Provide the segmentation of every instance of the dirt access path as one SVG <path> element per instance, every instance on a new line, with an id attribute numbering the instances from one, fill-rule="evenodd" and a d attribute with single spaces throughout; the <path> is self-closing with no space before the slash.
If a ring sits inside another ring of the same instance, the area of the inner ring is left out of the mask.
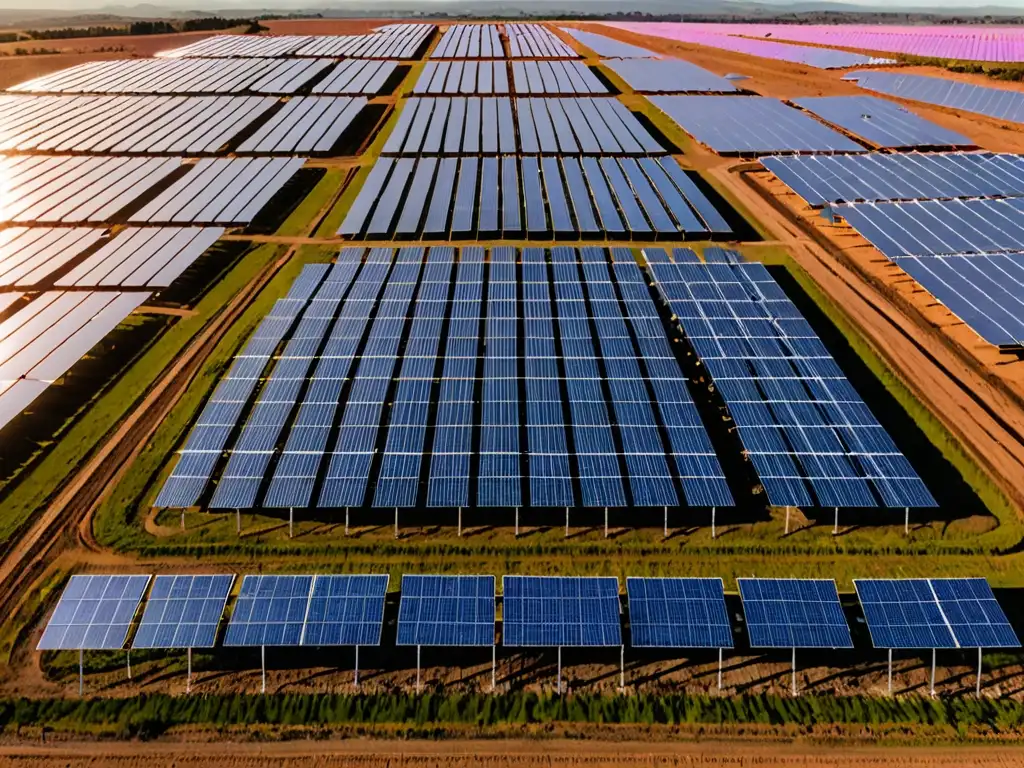
<path id="1" fill-rule="evenodd" d="M 372 740 L 320 741 L 283 741 L 259 743 L 71 743 L 0 746 L 0 765 L 27 768 L 75 768 L 99 765 L 121 768 L 131 766 L 197 768 L 313 768 L 336 765 L 398 768 L 403 766 L 458 768 L 581 766 L 596 768 L 623 766 L 801 766 L 805 768 L 854 768 L 898 766 L 902 768 L 964 768 L 969 765 L 999 768 L 1022 765 L 1024 754 L 1020 748 L 996 746 L 918 747 L 827 747 L 818 745 L 720 742 L 611 742 L 537 739 L 521 740 L 376 741 Z"/>

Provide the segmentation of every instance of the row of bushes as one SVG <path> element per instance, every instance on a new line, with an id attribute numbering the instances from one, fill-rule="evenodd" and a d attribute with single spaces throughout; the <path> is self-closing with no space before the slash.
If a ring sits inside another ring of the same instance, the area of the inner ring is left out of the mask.
<path id="1" fill-rule="evenodd" d="M 160 694 L 118 699 L 28 699 L 0 700 L 0 727 L 46 726 L 64 730 L 91 731 L 115 729 L 123 734 L 156 736 L 171 727 L 188 725 L 218 727 L 262 725 L 305 726 L 334 726 L 364 724 L 496 726 L 510 724 L 598 723 L 640 724 L 793 725 L 804 727 L 827 725 L 854 725 L 943 726 L 961 733 L 980 727 L 1004 736 L 1019 735 L 1024 727 L 1024 703 L 1006 699 L 951 699 L 806 696 L 794 698 L 768 694 L 731 697 L 680 694 L 617 696 L 590 694 L 562 697 L 514 691 L 503 695 L 429 693 L 420 695 L 396 694 L 347 695 L 343 694 L 227 695 L 176 697 Z"/>
<path id="2" fill-rule="evenodd" d="M 175 23 L 164 21 L 138 21 L 122 26 L 104 26 L 70 27 L 50 29 L 27 29 L 23 34 L 31 39 L 38 40 L 107 37 L 114 36 L 139 36 L 161 34 L 172 34 L 178 32 L 213 31 L 246 26 L 248 33 L 255 33 L 267 29 L 256 21 L 247 19 L 212 17 L 198 18 Z"/>
<path id="3" fill-rule="evenodd" d="M 913 56 L 907 55 L 899 58 L 910 64 L 943 68 L 953 72 L 969 74 L 981 74 L 993 79 L 1018 82 L 1024 80 L 1024 65 L 1016 64 L 1001 64 L 974 62 L 967 62 L 942 58 Z"/>

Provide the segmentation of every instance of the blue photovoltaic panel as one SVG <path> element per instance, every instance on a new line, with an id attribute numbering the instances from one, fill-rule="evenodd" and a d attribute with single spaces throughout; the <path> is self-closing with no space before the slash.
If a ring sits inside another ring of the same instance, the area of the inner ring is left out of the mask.
<path id="1" fill-rule="evenodd" d="M 602 63 L 619 76 L 637 93 L 733 93 L 738 89 L 728 80 L 687 61 L 679 59 L 648 59 L 632 58 L 619 61 L 607 61 Z"/>
<path id="2" fill-rule="evenodd" d="M 738 582 L 751 648 L 853 648 L 852 640 L 834 580 L 821 579 L 773 579 L 739 578 Z"/>
<path id="3" fill-rule="evenodd" d="M 620 59 L 654 57 L 658 54 L 643 48 L 625 43 L 603 35 L 567 27 L 559 27 L 561 31 L 592 50 L 601 58 L 615 58 Z"/>
<path id="4" fill-rule="evenodd" d="M 220 622 L 228 596 L 235 579 L 234 575 L 157 575 L 144 608 L 141 621 L 132 643 L 132 648 L 210 648 L 214 646 Z"/>
<path id="5" fill-rule="evenodd" d="M 735 154 L 764 154 L 782 152 L 865 152 L 865 148 L 822 124 L 808 115 L 786 105 L 779 100 L 765 97 L 701 96 L 660 96 L 649 99 L 689 134 L 716 152 Z"/>
<path id="6" fill-rule="evenodd" d="M 933 77 L 921 75 L 908 75 L 879 71 L 861 71 L 852 73 L 843 79 L 856 80 L 860 87 L 880 93 L 930 104 L 979 113 L 998 119 L 1024 123 L 1024 93 L 1000 88 L 986 87 L 940 77 Z"/>
<path id="7" fill-rule="evenodd" d="M 389 578 L 387 574 L 375 575 L 319 575 L 314 577 L 301 639 L 301 646 L 374 646 L 380 644 L 383 624 L 384 606 Z"/>
<path id="8" fill-rule="evenodd" d="M 396 645 L 459 646 L 495 646 L 495 576 L 480 576 L 410 575 L 403 575 Z"/>
<path id="9" fill-rule="evenodd" d="M 311 575 L 291 576 L 248 575 L 243 577 L 239 596 L 235 603 L 224 641 L 225 647 L 256 646 L 300 646 L 313 579 Z"/>
<path id="10" fill-rule="evenodd" d="M 740 438 L 773 506 L 812 507 L 811 489 L 820 507 L 874 507 L 880 503 L 889 507 L 932 507 L 936 503 L 922 481 L 843 374 L 820 339 L 762 264 L 743 263 L 737 253 L 706 249 L 706 264 L 654 262 L 646 266 L 713 380 L 737 425 Z"/>
<path id="11" fill-rule="evenodd" d="M 997 602 L 986 580 L 982 578 L 963 579 L 931 579 L 855 580 L 854 584 L 865 615 L 873 644 L 877 648 L 917 649 L 938 648 L 1017 648 L 1020 643 L 1005 614 Z"/>
<path id="12" fill-rule="evenodd" d="M 115 650 L 123 648 L 131 625 L 150 580 L 148 575 L 123 576 L 119 575 L 73 575 L 63 593 L 37 645 L 37 650 Z"/>
<path id="13" fill-rule="evenodd" d="M 622 644 L 618 579 L 613 577 L 558 577 L 505 575 L 503 579 L 503 645 L 509 647 L 547 647 L 618 646 Z"/>
<path id="14" fill-rule="evenodd" d="M 722 580 L 717 578 L 646 578 L 628 577 L 627 584 L 630 629 L 632 647 L 693 648 L 732 648 L 734 643 L 726 607 Z"/>
<path id="15" fill-rule="evenodd" d="M 868 96 L 837 96 L 795 99 L 793 103 L 817 115 L 826 121 L 868 141 L 880 148 L 935 147 L 972 146 L 976 143 L 961 135 L 937 125 L 892 102 L 880 98 Z"/>
<path id="16" fill-rule="evenodd" d="M 1016 155 L 984 153 L 915 153 L 900 154 L 867 153 L 862 155 L 784 156 L 765 157 L 760 162 L 811 206 L 843 202 L 988 197 L 1016 197 L 1024 195 L 1024 159 Z"/>

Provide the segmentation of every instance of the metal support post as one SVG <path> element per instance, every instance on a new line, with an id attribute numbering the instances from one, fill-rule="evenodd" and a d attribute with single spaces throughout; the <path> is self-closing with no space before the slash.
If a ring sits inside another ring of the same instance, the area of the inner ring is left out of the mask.
<path id="1" fill-rule="evenodd" d="M 354 683 L 356 687 L 359 687 L 359 647 L 357 644 L 355 647 L 355 656 L 354 679 Z"/>
<path id="2" fill-rule="evenodd" d="M 83 684 L 84 672 L 84 650 L 80 648 L 79 651 L 79 692 L 80 698 L 83 694 L 83 690 L 84 682 Z"/>
<path id="3" fill-rule="evenodd" d="M 462 507 L 458 507 L 458 536 L 461 537 L 462 535 Z"/>
<path id="4" fill-rule="evenodd" d="M 796 650 L 795 646 L 792 650 L 792 692 L 793 696 L 797 696 L 797 681 L 796 658 Z"/>
<path id="5" fill-rule="evenodd" d="M 604 537 L 608 539 L 609 532 L 608 509 L 606 506 L 604 509 Z"/>
<path id="6" fill-rule="evenodd" d="M 888 651 L 888 689 L 889 695 L 892 695 L 892 681 L 893 675 L 892 662 L 893 650 L 890 648 Z"/>
<path id="7" fill-rule="evenodd" d="M 289 507 L 289 538 L 293 538 L 294 518 L 294 509 Z"/>
<path id="8" fill-rule="evenodd" d="M 905 510 L 905 535 L 909 535 L 909 506 Z"/>
<path id="9" fill-rule="evenodd" d="M 496 690 L 496 646 L 492 644 L 492 692 Z"/>
<path id="10" fill-rule="evenodd" d="M 131 665 L 130 656 L 130 649 L 126 650 L 127 668 L 127 675 L 128 681 L 132 679 Z"/>
<path id="11" fill-rule="evenodd" d="M 718 652 L 718 689 L 720 693 L 722 689 L 723 663 L 723 649 L 719 647 Z"/>
<path id="12" fill-rule="evenodd" d="M 787 535 L 789 534 L 790 520 L 790 513 L 791 509 L 788 505 L 786 508 L 785 527 L 785 534 Z"/>
<path id="13" fill-rule="evenodd" d="M 184 532 L 186 528 L 185 519 L 185 511 L 186 510 L 182 509 L 180 518 L 180 522 L 181 530 Z"/>
<path id="14" fill-rule="evenodd" d="M 930 694 L 933 698 L 935 695 L 935 685 L 936 663 L 936 649 L 933 648 L 932 659 L 931 671 Z"/>
<path id="15" fill-rule="evenodd" d="M 838 535 L 839 529 L 839 508 L 835 506 L 834 511 L 834 522 L 833 535 Z"/>
<path id="16" fill-rule="evenodd" d="M 712 539 L 716 538 L 716 508 L 712 507 L 711 513 L 712 531 Z"/>
<path id="17" fill-rule="evenodd" d="M 236 534 L 240 536 L 241 532 L 241 524 L 240 509 L 236 509 Z"/>
<path id="18" fill-rule="evenodd" d="M 976 685 L 976 696 L 980 697 L 981 688 L 982 670 L 982 650 L 979 646 L 978 651 L 978 667 Z"/>
<path id="19" fill-rule="evenodd" d="M 668 537 L 668 508 L 667 505 L 664 509 L 664 517 L 663 536 L 666 540 Z"/>
<path id="20" fill-rule="evenodd" d="M 266 693 L 266 680 L 265 657 L 265 646 L 261 646 L 261 694 Z"/>
<path id="21" fill-rule="evenodd" d="M 569 538 L 569 507 L 566 507 L 566 513 L 565 534 L 565 538 Z"/>
<path id="22" fill-rule="evenodd" d="M 624 677 L 624 645 L 620 645 L 620 690 L 624 690 L 625 686 Z"/>
<path id="23" fill-rule="evenodd" d="M 350 531 L 349 525 L 350 511 L 349 507 L 345 507 L 345 527 L 344 532 L 347 537 L 349 534 L 349 529 Z"/>
<path id="24" fill-rule="evenodd" d="M 520 534 L 519 523 L 519 509 L 517 506 L 515 509 L 515 537 L 518 538 Z"/>
<path id="25" fill-rule="evenodd" d="M 399 537 L 399 511 L 396 506 L 394 517 L 394 538 L 397 540 Z"/>
<path id="26" fill-rule="evenodd" d="M 560 695 L 562 691 L 561 681 L 562 679 L 562 649 L 560 645 L 557 650 L 557 693 Z"/>
<path id="27" fill-rule="evenodd" d="M 416 681 L 416 688 L 418 694 L 421 690 L 421 671 L 420 662 L 421 646 L 417 645 L 417 658 Z"/>
<path id="28" fill-rule="evenodd" d="M 192 649 L 191 647 L 187 649 L 187 672 L 186 693 L 190 693 L 191 689 L 192 660 Z"/>

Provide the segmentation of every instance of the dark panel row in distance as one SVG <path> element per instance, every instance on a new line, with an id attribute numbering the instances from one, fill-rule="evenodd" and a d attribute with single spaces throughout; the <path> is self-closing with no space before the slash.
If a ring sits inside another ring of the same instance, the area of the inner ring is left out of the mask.
<path id="1" fill-rule="evenodd" d="M 551 234 L 584 237 L 611 234 L 643 237 L 724 234 L 731 229 L 689 177 L 672 158 L 504 157 L 430 158 L 380 158 L 372 168 L 337 233 L 347 237 L 418 237 L 429 239 L 488 234 L 544 236 Z"/>

